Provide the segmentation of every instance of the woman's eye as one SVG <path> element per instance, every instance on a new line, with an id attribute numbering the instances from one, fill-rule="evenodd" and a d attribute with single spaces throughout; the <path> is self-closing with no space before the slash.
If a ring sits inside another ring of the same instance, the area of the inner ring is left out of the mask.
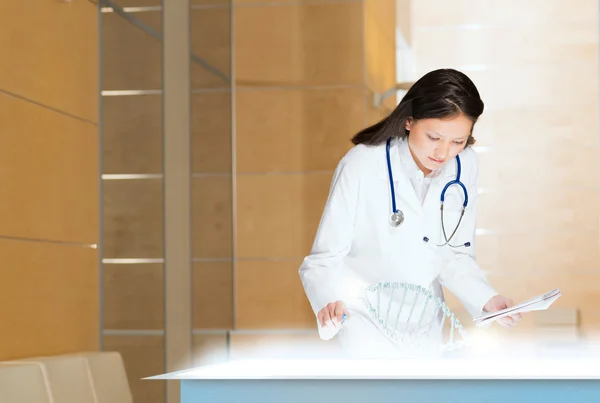
<path id="1" fill-rule="evenodd" d="M 458 145 L 463 145 L 464 143 L 464 141 L 460 141 L 462 142 L 453 142 Z"/>
<path id="2" fill-rule="evenodd" d="M 435 138 L 431 136 L 428 135 L 429 139 L 433 141 L 435 141 L 439 140 L 439 138 Z"/>

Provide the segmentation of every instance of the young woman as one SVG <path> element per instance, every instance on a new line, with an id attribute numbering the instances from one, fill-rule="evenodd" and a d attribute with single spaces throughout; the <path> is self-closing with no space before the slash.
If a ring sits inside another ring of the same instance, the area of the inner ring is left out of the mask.
<path id="1" fill-rule="evenodd" d="M 355 135 L 353 139 L 355 146 L 340 161 L 334 174 L 328 198 L 310 255 L 305 258 L 299 272 L 307 296 L 316 315 L 321 338 L 330 338 L 336 333 L 349 352 L 361 356 L 393 356 L 397 348 L 385 336 L 364 304 L 364 287 L 383 282 L 402 282 L 421 286 L 443 299 L 442 285 L 458 297 L 472 316 L 504 309 L 514 304 L 510 299 L 500 295 L 491 287 L 475 259 L 475 222 L 477 198 L 478 161 L 471 146 L 475 141 L 472 134 L 474 125 L 484 110 L 484 105 L 473 82 L 461 72 L 450 69 L 439 69 L 426 74 L 413 85 L 390 116 Z M 512 326 L 518 322 L 520 315 L 501 319 L 501 325 Z M 442 222 L 441 206 L 442 192 L 444 197 Z"/>

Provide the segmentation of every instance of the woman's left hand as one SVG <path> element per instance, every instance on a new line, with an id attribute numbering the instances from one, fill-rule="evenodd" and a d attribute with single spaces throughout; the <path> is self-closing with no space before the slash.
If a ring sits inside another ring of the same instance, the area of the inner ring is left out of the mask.
<path id="1" fill-rule="evenodd" d="M 484 310 L 488 312 L 494 312 L 502 310 L 510 307 L 514 305 L 513 301 L 509 298 L 500 295 L 496 295 L 489 300 L 484 306 Z M 510 327 L 515 326 L 519 322 L 522 317 L 521 313 L 516 313 L 518 314 L 509 315 L 499 319 L 497 321 L 499 324 L 505 327 Z"/>

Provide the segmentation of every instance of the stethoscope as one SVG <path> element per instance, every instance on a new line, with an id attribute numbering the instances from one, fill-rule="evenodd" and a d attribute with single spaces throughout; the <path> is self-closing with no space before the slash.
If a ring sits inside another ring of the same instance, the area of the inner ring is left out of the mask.
<path id="1" fill-rule="evenodd" d="M 456 233 L 459 227 L 468 203 L 468 193 L 464 184 L 460 181 L 461 171 L 461 163 L 458 155 L 455 157 L 457 165 L 457 171 L 456 178 L 446 184 L 441 193 L 440 199 L 441 205 L 440 209 L 441 215 L 441 225 L 445 243 L 436 246 L 441 247 L 447 245 L 454 247 L 469 247 L 471 242 L 467 242 L 461 245 L 451 245 L 450 241 Z M 460 216 L 455 228 L 449 238 L 447 235 L 444 223 L 444 204 L 446 192 L 451 185 L 459 185 L 463 191 L 464 196 L 464 200 Z M 397 208 L 390 155 L 390 146 L 392 138 L 388 138 L 386 145 L 386 152 L 388 172 L 391 193 L 392 207 L 392 213 L 390 217 L 390 224 L 394 227 L 399 227 L 404 221 L 404 213 Z M 429 242 L 429 238 L 427 237 L 422 238 L 425 242 Z"/>

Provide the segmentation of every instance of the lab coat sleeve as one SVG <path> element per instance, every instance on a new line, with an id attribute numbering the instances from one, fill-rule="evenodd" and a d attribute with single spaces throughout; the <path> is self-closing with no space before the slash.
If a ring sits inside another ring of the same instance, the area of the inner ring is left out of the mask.
<path id="1" fill-rule="evenodd" d="M 352 151 L 340 161 L 335 171 L 331 184 L 328 198 L 325 205 L 310 254 L 304 259 L 299 272 L 304 289 L 315 315 L 329 303 L 344 299 L 343 278 L 345 274 L 342 265 L 343 258 L 349 253 L 351 247 L 360 185 L 359 170 L 357 166 L 358 161 Z"/>
<path id="2" fill-rule="evenodd" d="M 440 273 L 440 282 L 460 300 L 472 317 L 478 316 L 482 313 L 484 305 L 494 296 L 498 294 L 488 281 L 485 274 L 476 261 L 476 221 L 478 192 L 477 185 L 478 168 L 476 160 L 471 168 L 472 170 L 471 180 L 466 185 L 469 196 L 469 202 L 459 230 L 456 235 L 458 240 L 453 240 L 453 243 L 468 241 L 472 242 L 470 247 L 451 248 L 450 255 L 446 265 Z"/>

